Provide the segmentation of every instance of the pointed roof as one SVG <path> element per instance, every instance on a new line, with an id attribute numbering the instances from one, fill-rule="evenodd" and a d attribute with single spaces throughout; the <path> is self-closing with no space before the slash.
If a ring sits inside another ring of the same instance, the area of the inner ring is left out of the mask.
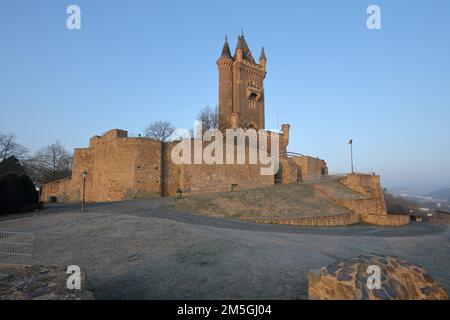
<path id="1" fill-rule="evenodd" d="M 244 47 L 243 43 L 243 39 L 242 41 L 241 36 L 240 34 L 238 37 L 238 44 L 237 42 L 236 50 L 238 49 L 242 49 L 243 51 L 243 45 Z"/>
<path id="2" fill-rule="evenodd" d="M 266 55 L 265 57 L 265 52 L 264 47 L 263 45 L 261 53 L 260 60 L 267 60 Z"/>
<path id="3" fill-rule="evenodd" d="M 225 38 L 225 42 L 222 51 L 220 59 L 221 58 L 228 58 L 232 59 L 232 57 L 230 49 L 227 38 L 227 35 Z"/>
<path id="4" fill-rule="evenodd" d="M 243 53 L 243 59 L 247 60 L 251 62 L 255 63 L 251 52 L 245 40 L 245 38 L 243 34 L 238 37 L 238 43 L 236 49 L 242 49 Z"/>

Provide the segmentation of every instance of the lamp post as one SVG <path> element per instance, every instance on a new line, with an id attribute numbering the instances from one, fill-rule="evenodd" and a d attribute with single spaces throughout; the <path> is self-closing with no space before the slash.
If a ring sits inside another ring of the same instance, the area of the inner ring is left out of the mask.
<path id="1" fill-rule="evenodd" d="M 88 176 L 88 175 L 87 171 L 83 171 L 82 174 L 83 180 L 82 197 L 82 206 L 81 210 L 83 214 L 85 211 L 85 197 L 86 183 L 86 179 Z"/>
<path id="2" fill-rule="evenodd" d="M 350 139 L 349 144 L 350 144 L 351 160 L 351 172 L 353 175 L 354 171 L 353 158 L 353 139 Z"/>

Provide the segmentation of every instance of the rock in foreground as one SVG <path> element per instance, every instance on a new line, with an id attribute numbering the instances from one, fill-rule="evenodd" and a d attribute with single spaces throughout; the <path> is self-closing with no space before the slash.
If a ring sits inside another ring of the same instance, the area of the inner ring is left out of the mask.
<path id="1" fill-rule="evenodd" d="M 444 300 L 448 299 L 448 295 L 444 288 L 439 287 L 435 280 L 422 268 L 392 256 L 379 256 L 370 254 L 366 254 L 357 258 L 335 262 L 327 267 L 312 271 L 308 273 L 308 290 L 309 298 L 313 300 Z M 368 279 L 372 274 L 367 273 L 369 266 L 379 266 L 381 273 L 381 289 L 369 289 L 367 285 Z"/>
<path id="2" fill-rule="evenodd" d="M 94 298 L 92 292 L 82 289 L 86 287 L 86 275 L 81 272 L 81 290 L 71 290 L 67 289 L 67 280 L 69 276 L 66 272 L 66 269 L 62 267 L 33 266 L 28 268 L 19 269 L 13 274 L 0 279 L 0 300 L 91 300 Z"/>

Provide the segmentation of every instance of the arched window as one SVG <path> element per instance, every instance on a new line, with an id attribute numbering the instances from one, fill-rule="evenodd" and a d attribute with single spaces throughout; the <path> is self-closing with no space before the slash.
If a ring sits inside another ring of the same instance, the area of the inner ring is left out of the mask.
<path id="1" fill-rule="evenodd" d="M 251 101 L 256 101 L 258 96 L 257 94 L 253 92 L 254 93 L 251 93 L 248 99 Z"/>

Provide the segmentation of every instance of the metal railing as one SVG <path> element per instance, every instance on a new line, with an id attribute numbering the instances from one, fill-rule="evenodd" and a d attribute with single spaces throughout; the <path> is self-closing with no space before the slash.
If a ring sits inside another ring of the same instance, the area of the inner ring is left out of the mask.
<path id="1" fill-rule="evenodd" d="M 0 275 L 9 275 L 14 273 L 17 268 L 31 266 L 32 262 L 33 234 L 20 232 L 4 232 L 0 231 Z"/>

